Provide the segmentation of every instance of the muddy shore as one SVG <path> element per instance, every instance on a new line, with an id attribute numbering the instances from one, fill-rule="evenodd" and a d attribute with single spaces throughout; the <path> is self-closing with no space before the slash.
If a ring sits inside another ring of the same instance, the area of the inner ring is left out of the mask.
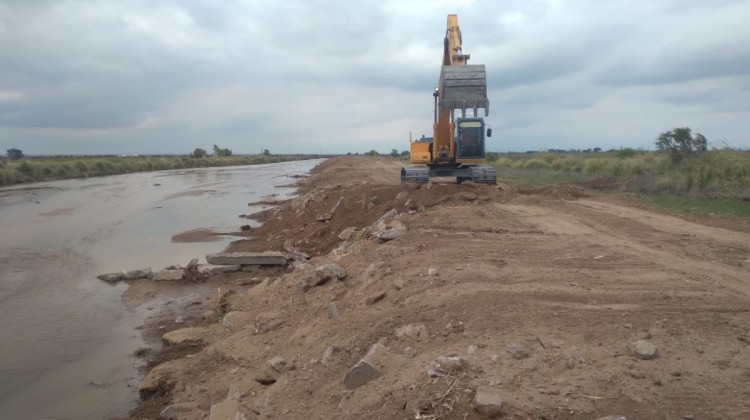
<path id="1" fill-rule="evenodd" d="M 154 347 L 138 351 L 147 362 L 140 403 L 128 418 L 219 419 L 241 414 L 245 418 L 332 418 L 467 419 L 501 415 L 507 418 L 594 419 L 616 414 L 630 418 L 750 418 L 750 332 L 750 236 L 747 221 L 727 219 L 686 220 L 586 186 L 527 187 L 440 183 L 401 186 L 398 161 L 376 157 L 349 156 L 327 160 L 300 182 L 300 195 L 252 216 L 264 224 L 240 231 L 247 238 L 230 244 L 229 251 L 283 251 L 291 257 L 284 267 L 251 267 L 198 280 L 171 282 L 132 282 L 122 298 L 127 306 L 153 302 L 161 308 L 140 330 Z"/>

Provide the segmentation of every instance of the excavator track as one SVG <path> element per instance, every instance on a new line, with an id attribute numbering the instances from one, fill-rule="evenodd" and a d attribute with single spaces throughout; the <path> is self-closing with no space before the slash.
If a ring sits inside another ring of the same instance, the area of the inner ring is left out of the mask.
<path id="1" fill-rule="evenodd" d="M 401 170 L 401 182 L 410 182 L 428 183 L 430 177 L 456 177 L 458 183 L 471 180 L 476 183 L 489 184 L 496 184 L 496 168 L 486 165 L 478 165 L 474 166 L 465 166 L 457 168 L 440 168 L 430 169 L 427 167 L 403 167 Z"/>

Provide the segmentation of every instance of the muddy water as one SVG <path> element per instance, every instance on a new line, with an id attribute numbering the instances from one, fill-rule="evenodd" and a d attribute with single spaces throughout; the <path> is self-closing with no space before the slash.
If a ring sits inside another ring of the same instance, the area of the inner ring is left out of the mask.
<path id="1" fill-rule="evenodd" d="M 126 309 L 120 300 L 126 284 L 111 285 L 94 278 L 100 273 L 145 267 L 157 269 L 173 264 L 184 264 L 196 256 L 203 262 L 206 253 L 221 251 L 233 237 L 225 236 L 217 242 L 173 242 L 172 236 L 195 229 L 208 229 L 215 232 L 232 232 L 247 221 L 237 215 L 249 212 L 247 204 L 270 194 L 288 195 L 294 190 L 283 186 L 295 182 L 291 176 L 309 171 L 319 160 L 244 167 L 215 168 L 131 174 L 83 180 L 68 180 L 0 189 L 0 419 L 41 419 L 45 418 L 94 419 L 125 415 L 136 399 L 138 361 L 131 354 L 144 345 L 136 329 L 149 313 L 148 308 Z"/>

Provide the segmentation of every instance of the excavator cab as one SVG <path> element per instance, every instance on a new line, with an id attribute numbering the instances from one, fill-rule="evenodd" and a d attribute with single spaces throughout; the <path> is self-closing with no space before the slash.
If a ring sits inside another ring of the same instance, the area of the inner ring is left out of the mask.
<path id="1" fill-rule="evenodd" d="M 485 155 L 484 120 L 480 118 L 459 118 L 457 121 L 456 146 L 456 157 L 458 160 L 467 159 L 483 159 Z"/>

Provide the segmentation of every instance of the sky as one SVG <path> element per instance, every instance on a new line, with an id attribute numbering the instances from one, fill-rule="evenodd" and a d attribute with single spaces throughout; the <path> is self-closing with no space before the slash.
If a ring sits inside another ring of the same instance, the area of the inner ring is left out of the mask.
<path id="1" fill-rule="evenodd" d="M 18 148 L 27 154 L 188 154 L 198 147 L 210 150 L 214 144 L 237 153 L 361 153 L 374 150 L 384 153 L 409 149 L 409 134 L 432 136 L 433 90 L 438 82 L 447 14 L 457 13 L 465 52 L 471 54 L 470 64 L 486 65 L 490 110 L 485 120 L 494 130 L 487 149 L 499 152 L 555 149 L 618 148 L 653 148 L 657 135 L 677 127 L 687 127 L 706 136 L 715 147 L 750 148 L 750 0 L 272 0 L 1 0 L 0 5 L 0 149 Z"/>

